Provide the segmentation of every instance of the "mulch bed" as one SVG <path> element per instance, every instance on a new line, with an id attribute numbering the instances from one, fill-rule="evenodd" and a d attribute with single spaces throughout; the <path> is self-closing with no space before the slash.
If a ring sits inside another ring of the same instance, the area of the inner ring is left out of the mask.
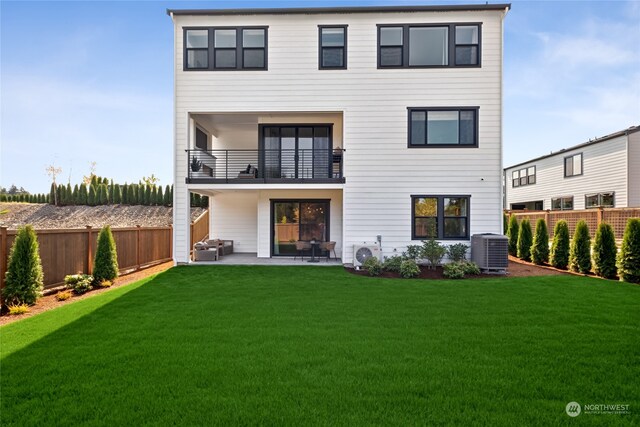
<path id="1" fill-rule="evenodd" d="M 124 275 L 116 279 L 110 288 L 98 288 L 81 295 L 75 295 L 69 299 L 64 301 L 58 301 L 54 293 L 40 298 L 37 303 L 29 308 L 30 312 L 19 315 L 12 315 L 4 314 L 0 316 L 0 326 L 44 312 L 72 302 L 91 297 L 131 283 L 166 270 L 173 266 L 173 261 L 160 264 L 148 268 Z"/>

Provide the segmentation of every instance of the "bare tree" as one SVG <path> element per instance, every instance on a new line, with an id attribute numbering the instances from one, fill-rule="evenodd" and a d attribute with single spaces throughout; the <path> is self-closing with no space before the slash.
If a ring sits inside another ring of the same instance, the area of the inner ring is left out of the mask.
<path id="1" fill-rule="evenodd" d="M 142 177 L 141 183 L 142 182 L 144 182 L 147 186 L 152 187 L 152 188 L 156 186 L 156 184 L 161 180 L 158 178 L 154 176 L 156 175 L 152 174 L 150 176 L 146 177 Z"/>
<path id="2" fill-rule="evenodd" d="M 62 173 L 62 169 L 61 167 L 57 167 L 53 164 L 49 164 L 45 169 L 46 172 L 48 176 L 52 179 L 54 190 L 54 203 L 57 207 L 58 203 L 57 196 L 57 191 L 56 176 Z"/>
<path id="3" fill-rule="evenodd" d="M 96 176 L 95 172 L 97 163 L 95 161 L 91 161 L 90 163 L 89 161 L 90 168 L 90 172 L 88 176 L 83 176 L 83 183 L 86 185 L 91 185 L 92 180 L 94 176 Z"/>

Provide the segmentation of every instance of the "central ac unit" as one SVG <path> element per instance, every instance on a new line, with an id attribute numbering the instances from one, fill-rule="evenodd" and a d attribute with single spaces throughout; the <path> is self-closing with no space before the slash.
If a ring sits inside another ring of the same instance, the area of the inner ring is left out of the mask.
<path id="1" fill-rule="evenodd" d="M 359 267 L 363 265 L 366 260 L 371 257 L 375 257 L 380 261 L 381 251 L 379 245 L 367 243 L 354 245 L 353 258 L 353 263 L 355 267 Z"/>
<path id="2" fill-rule="evenodd" d="M 477 234 L 472 236 L 471 243 L 471 257 L 473 262 L 477 263 L 481 270 L 506 270 L 508 266 L 508 239 L 505 235 L 489 234 Z"/>

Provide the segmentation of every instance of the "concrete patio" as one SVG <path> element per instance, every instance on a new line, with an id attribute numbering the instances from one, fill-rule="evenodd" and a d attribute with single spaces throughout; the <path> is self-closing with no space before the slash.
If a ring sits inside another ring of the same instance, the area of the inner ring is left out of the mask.
<path id="1" fill-rule="evenodd" d="M 326 257 L 316 258 L 320 262 L 308 262 L 311 258 L 305 256 L 303 261 L 299 256 L 296 260 L 292 257 L 284 257 L 258 258 L 256 253 L 235 253 L 229 255 L 221 256 L 218 261 L 192 261 L 189 265 L 276 265 L 284 266 L 282 265 L 301 266 L 305 265 L 314 266 L 341 266 L 342 264 L 341 260 L 332 258 L 328 260 Z"/>

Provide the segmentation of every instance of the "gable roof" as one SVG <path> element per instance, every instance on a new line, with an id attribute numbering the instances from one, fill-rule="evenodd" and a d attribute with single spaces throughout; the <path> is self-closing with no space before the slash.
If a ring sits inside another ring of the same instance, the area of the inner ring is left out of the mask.
<path id="1" fill-rule="evenodd" d="M 261 15 L 284 14 L 318 14 L 341 13 L 364 13 L 395 12 L 458 11 L 506 10 L 511 8 L 511 3 L 504 3 L 502 4 L 484 4 L 462 5 L 430 5 L 408 6 L 369 6 L 335 7 L 283 8 L 253 8 L 231 9 L 167 9 L 167 14 L 171 16 L 176 15 L 212 15 L 216 16 L 233 15 Z"/>
<path id="2" fill-rule="evenodd" d="M 537 161 L 558 155 L 563 154 L 569 151 L 597 144 L 615 138 L 619 137 L 623 135 L 628 135 L 632 133 L 640 131 L 640 125 L 636 125 L 628 128 L 605 136 L 566 148 L 560 150 L 555 152 L 512 165 L 503 169 L 504 171 Z"/>

